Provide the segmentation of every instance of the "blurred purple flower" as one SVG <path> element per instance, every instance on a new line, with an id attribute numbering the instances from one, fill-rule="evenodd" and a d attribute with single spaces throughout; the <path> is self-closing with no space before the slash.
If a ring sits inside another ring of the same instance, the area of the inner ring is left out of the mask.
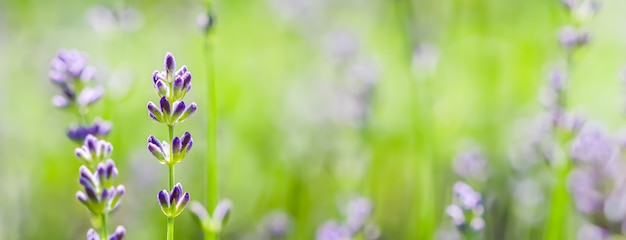
<path id="1" fill-rule="evenodd" d="M 285 238 L 290 230 L 291 224 L 291 220 L 289 216 L 285 212 L 281 211 L 275 211 L 266 215 L 261 222 L 261 228 L 262 234 L 266 236 L 269 239 L 280 239 Z"/>
<path id="2" fill-rule="evenodd" d="M 475 180 L 483 182 L 486 181 L 489 175 L 488 162 L 481 149 L 477 147 L 472 147 L 464 151 L 461 151 L 455 158 L 453 161 L 453 168 L 456 174 L 461 177 L 470 180 Z"/>
<path id="3" fill-rule="evenodd" d="M 332 220 L 326 222 L 318 228 L 316 235 L 316 240 L 352 240 L 352 234 L 350 230 L 347 226 L 342 226 L 337 222 Z"/>
<path id="4" fill-rule="evenodd" d="M 110 122 L 97 118 L 92 124 L 87 126 L 83 126 L 75 124 L 70 126 L 67 130 L 67 136 L 71 139 L 76 142 L 80 142 L 84 141 L 87 135 L 92 135 L 99 138 L 106 137 L 110 132 L 112 128 L 112 124 Z"/>
<path id="5" fill-rule="evenodd" d="M 579 134 L 572 143 L 571 152 L 571 156 L 573 160 L 584 162 L 591 162 L 606 163 L 614 155 L 615 147 L 611 140 L 600 127 L 592 125 L 587 125 L 587 127 L 583 128 Z"/>

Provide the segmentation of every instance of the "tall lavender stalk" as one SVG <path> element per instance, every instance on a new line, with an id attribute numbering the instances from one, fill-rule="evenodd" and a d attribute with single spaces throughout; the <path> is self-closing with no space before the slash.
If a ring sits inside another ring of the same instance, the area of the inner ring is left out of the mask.
<path id="1" fill-rule="evenodd" d="M 214 56 L 215 52 L 215 28 L 214 30 L 215 16 L 212 1 L 210 0 L 206 0 L 206 20 L 203 26 L 205 41 L 205 46 L 206 62 L 208 66 L 207 81 L 208 87 L 207 104 L 209 114 L 207 118 L 207 151 L 206 176 L 206 188 L 207 193 L 206 206 L 210 208 L 213 207 L 217 207 L 219 196 L 219 177 L 217 153 L 217 137 L 216 128 L 217 114 L 216 93 L 215 60 Z M 219 237 L 216 232 L 214 237 L 212 233 L 205 233 L 205 239 L 218 239 Z"/>
<path id="2" fill-rule="evenodd" d="M 167 125 L 169 133 L 169 141 L 159 141 L 154 135 L 150 135 L 148 139 L 148 149 L 159 162 L 168 166 L 169 180 L 169 190 L 163 190 L 158 193 L 157 197 L 162 211 L 167 219 L 167 239 L 170 240 L 174 239 L 174 220 L 183 210 L 191 198 L 188 192 L 184 192 L 181 183 L 174 184 L 175 174 L 175 165 L 182 161 L 193 145 L 193 140 L 190 133 L 186 132 L 180 137 L 174 137 L 174 126 L 184 121 L 196 111 L 197 107 L 195 103 L 186 105 L 183 99 L 188 91 L 191 89 L 191 81 L 192 77 L 186 66 L 183 66 L 176 72 L 176 63 L 173 55 L 169 52 L 165 55 L 164 66 L 164 71 L 155 71 L 152 76 L 154 87 L 159 98 L 159 106 L 150 101 L 147 106 L 149 112 L 149 116 L 156 121 Z"/>
<path id="3" fill-rule="evenodd" d="M 96 118 L 92 125 L 87 122 L 89 106 L 99 100 L 103 94 L 103 90 L 101 86 L 90 87 L 95 71 L 94 67 L 87 66 L 87 59 L 84 53 L 74 50 L 61 50 L 52 62 L 49 77 L 61 90 L 63 94 L 54 96 L 52 102 L 57 107 L 65 109 L 77 115 L 79 122 L 71 125 L 67 132 L 67 137 L 76 142 L 85 142 L 82 146 L 75 149 L 75 154 L 83 164 L 79 170 L 79 182 L 85 191 L 77 191 L 76 198 L 88 209 L 92 216 L 92 222 L 95 228 L 91 228 L 87 233 L 87 240 L 121 240 L 125 234 L 124 226 L 118 226 L 110 236 L 107 228 L 107 221 L 108 215 L 119 207 L 121 197 L 126 192 L 123 185 L 114 186 L 113 179 L 117 177 L 118 171 L 113 160 L 110 158 L 113 148 L 111 144 L 103 140 L 98 140 L 96 136 L 104 137 L 111 131 L 111 124 Z"/>
<path id="4" fill-rule="evenodd" d="M 208 67 L 207 80 L 207 104 L 208 110 L 207 125 L 207 152 L 206 171 L 205 175 L 206 179 L 206 192 L 207 194 L 205 206 L 209 208 L 214 207 L 214 216 L 212 218 L 201 203 L 194 203 L 195 208 L 193 212 L 204 233 L 205 240 L 214 240 L 219 239 L 219 233 L 226 220 L 222 217 L 215 215 L 221 208 L 225 208 L 225 202 L 228 207 L 226 214 L 229 213 L 232 203 L 228 200 L 223 200 L 218 203 L 219 195 L 219 165 L 217 157 L 217 136 L 216 129 L 217 115 L 216 92 L 215 63 L 214 55 L 215 49 L 215 39 L 214 34 L 215 15 L 212 0 L 205 0 L 206 12 L 198 15 L 197 22 L 204 36 L 204 49 L 206 61 Z"/>
<path id="5" fill-rule="evenodd" d="M 566 87 L 567 79 L 571 75 L 574 64 L 574 57 L 577 52 L 589 42 L 589 33 L 581 28 L 582 24 L 588 21 L 597 9 L 597 4 L 596 0 L 563 0 L 562 3 L 571 19 L 568 25 L 561 28 L 558 35 L 559 41 L 565 53 L 566 59 L 565 67 L 563 70 L 555 69 L 550 77 L 550 83 L 548 89 L 549 101 L 544 105 L 551 116 L 553 135 L 557 148 L 564 148 L 569 142 L 580 126 L 578 119 L 566 111 L 568 106 Z M 545 237 L 551 239 L 560 239 L 569 237 L 562 235 L 567 232 L 563 228 L 572 222 L 568 216 L 568 209 L 571 201 L 568 195 L 566 187 L 566 179 L 571 167 L 571 160 L 567 153 L 562 156 L 551 156 L 551 161 L 556 179 L 555 185 L 553 189 L 549 219 L 546 223 Z"/>

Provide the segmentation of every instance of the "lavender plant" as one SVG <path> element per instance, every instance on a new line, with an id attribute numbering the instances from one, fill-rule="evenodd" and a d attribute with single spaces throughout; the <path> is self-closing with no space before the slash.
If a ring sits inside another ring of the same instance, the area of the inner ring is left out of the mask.
<path id="1" fill-rule="evenodd" d="M 451 218 L 453 223 L 461 235 L 466 239 L 481 239 L 484 237 L 483 231 L 485 227 L 485 222 L 482 216 L 484 212 L 484 207 L 481 194 L 477 192 L 470 186 L 463 182 L 456 182 L 453 187 L 453 203 L 446 208 L 446 214 Z"/>
<path id="2" fill-rule="evenodd" d="M 57 107 L 62 108 L 77 114 L 79 122 L 72 125 L 67 131 L 67 137 L 76 142 L 84 141 L 83 145 L 75 149 L 75 154 L 82 164 L 79 170 L 79 182 L 85 190 L 76 192 L 77 199 L 89 210 L 94 228 L 88 229 L 87 240 L 122 240 L 125 234 L 124 226 L 118 226 L 113 233 L 109 234 L 107 227 L 107 216 L 118 208 L 125 189 L 123 185 L 114 186 L 113 179 L 117 177 L 118 171 L 113 160 L 110 158 L 113 148 L 111 144 L 103 140 L 98 140 L 95 136 L 104 137 L 111 131 L 111 124 L 96 117 L 92 125 L 87 124 L 87 117 L 89 106 L 99 100 L 103 94 L 103 90 L 101 86 L 92 87 L 88 86 L 95 74 L 95 69 L 87 65 L 87 59 L 85 54 L 76 50 L 60 50 L 56 58 L 52 60 L 49 78 L 62 90 L 63 94 L 54 96 L 52 102 Z"/>
<path id="3" fill-rule="evenodd" d="M 567 217 L 569 200 L 566 188 L 566 177 L 569 172 L 571 163 L 570 158 L 567 153 L 563 153 L 563 150 L 580 128 L 582 121 L 578 118 L 567 111 L 568 106 L 566 89 L 567 79 L 572 73 L 572 69 L 574 64 L 574 56 L 582 47 L 587 45 L 589 41 L 589 34 L 581 28 L 583 23 L 587 22 L 596 11 L 598 5 L 596 0 L 565 0 L 561 2 L 570 16 L 570 23 L 559 31 L 559 41 L 565 52 L 566 58 L 565 69 L 556 69 L 551 73 L 550 82 L 547 92 L 549 101 L 544 105 L 551 116 L 553 131 L 554 147 L 553 155 L 549 156 L 553 167 L 556 180 L 552 195 L 550 214 L 546 227 L 546 238 L 554 239 L 567 238 L 567 236 L 563 236 L 564 231 L 563 226 L 571 225 L 571 218 Z"/>
<path id="4" fill-rule="evenodd" d="M 219 196 L 219 186 L 217 150 L 217 139 L 216 126 L 217 115 L 216 92 L 215 63 L 214 55 L 215 49 L 214 27 L 216 19 L 212 0 L 205 0 L 206 12 L 200 13 L 197 17 L 197 24 L 204 36 L 204 50 L 209 72 L 207 75 L 208 90 L 207 88 L 207 105 L 209 116 L 207 119 L 207 149 L 206 174 L 206 185 L 207 189 L 206 206 L 208 207 L 215 206 L 214 211 L 212 216 L 201 203 L 195 202 L 192 205 L 192 214 L 197 223 L 203 231 L 205 239 L 210 240 L 219 239 L 219 233 L 227 221 L 232 207 L 232 203 L 229 199 L 224 199 L 218 202 Z"/>
<path id="5" fill-rule="evenodd" d="M 186 132 L 180 137 L 174 137 L 174 127 L 178 124 L 183 122 L 196 111 L 197 107 L 195 103 L 186 105 L 183 99 L 190 90 L 192 76 L 185 65 L 176 71 L 176 63 L 173 55 L 169 52 L 165 54 L 164 67 L 164 71 L 155 71 L 152 76 L 153 83 L 158 97 L 160 97 L 159 106 L 150 101 L 147 106 L 151 118 L 156 121 L 167 125 L 169 133 L 169 141 L 159 141 L 154 135 L 150 135 L 148 139 L 148 149 L 159 162 L 168 166 L 169 178 L 169 190 L 163 190 L 158 193 L 157 197 L 162 211 L 166 217 L 167 221 L 167 230 L 166 232 L 168 240 L 174 239 L 174 220 L 184 209 L 190 199 L 189 192 L 184 192 L 181 183 L 174 184 L 175 165 L 183 160 L 186 155 L 191 149 L 193 145 L 193 140 L 190 133 Z"/>

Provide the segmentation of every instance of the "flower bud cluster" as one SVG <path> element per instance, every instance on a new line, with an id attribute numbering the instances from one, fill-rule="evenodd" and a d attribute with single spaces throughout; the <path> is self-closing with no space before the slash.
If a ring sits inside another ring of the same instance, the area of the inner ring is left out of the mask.
<path id="1" fill-rule="evenodd" d="M 179 215 L 190 200 L 190 196 L 188 192 L 183 193 L 183 189 L 181 183 L 177 183 L 174 187 L 171 192 L 164 190 L 160 191 L 157 196 L 162 211 L 168 218 L 173 218 Z"/>
<path id="2" fill-rule="evenodd" d="M 167 141 L 159 141 L 155 136 L 151 135 L 148 139 L 148 149 L 151 153 L 160 163 L 165 164 L 175 164 L 181 161 L 191 149 L 193 145 L 193 140 L 189 132 L 185 132 L 182 137 L 175 137 L 172 142 L 172 147 L 171 151 L 173 155 L 170 159 L 170 147 Z"/>
<path id="3" fill-rule="evenodd" d="M 485 222 L 482 216 L 484 212 L 484 208 L 481 195 L 480 193 L 473 190 L 472 187 L 463 182 L 456 182 L 453 187 L 453 203 L 446 208 L 446 214 L 451 218 L 453 223 L 462 235 L 475 235 L 483 231 L 485 226 Z"/>
<path id="4" fill-rule="evenodd" d="M 99 140 L 92 135 L 88 135 L 85 139 L 83 146 L 76 148 L 75 151 L 77 158 L 82 161 L 84 165 L 79 168 L 79 184 L 83 187 L 83 191 L 77 191 L 76 197 L 89 211 L 93 216 L 100 217 L 105 216 L 113 212 L 119 207 L 121 198 L 125 192 L 125 187 L 121 184 L 116 186 L 113 181 L 117 176 L 119 172 L 115 165 L 114 161 L 110 158 L 113 148 L 111 144 L 103 140 Z M 108 238 L 111 239 L 121 240 L 126 232 L 122 226 L 118 226 L 116 232 Z M 100 239 L 100 235 L 96 234 L 96 230 L 90 229 L 87 235 L 87 239 Z M 103 234 L 108 235 L 108 233 Z"/>
<path id="5" fill-rule="evenodd" d="M 102 97 L 104 90 L 101 86 L 89 86 L 95 75 L 95 68 L 87 65 L 87 58 L 85 53 L 74 50 L 60 50 L 55 58 L 51 61 L 51 68 L 48 74 L 49 79 L 61 90 L 61 94 L 53 96 L 52 100 L 53 106 L 77 113 L 82 117 L 86 115 L 89 106 L 96 102 Z M 79 124 L 73 124 L 67 131 L 67 136 L 76 142 L 82 142 L 86 136 L 90 134 L 99 137 L 104 137 L 111 131 L 111 124 L 102 120 L 96 119 L 91 125 L 84 121 Z"/>
<path id="6" fill-rule="evenodd" d="M 174 71 L 176 64 L 173 56 L 169 52 L 165 58 L 165 71 L 155 71 L 152 76 L 153 81 L 156 94 L 160 97 L 159 106 L 151 101 L 147 105 L 150 117 L 156 121 L 172 126 L 182 122 L 196 111 L 197 107 L 195 103 L 186 105 L 183 99 L 188 91 L 190 91 L 192 75 L 188 70 L 186 66 L 182 66 L 178 71 Z"/>
<path id="7" fill-rule="evenodd" d="M 610 234 L 626 234 L 626 199 L 626 183 L 622 172 L 626 171 L 626 166 L 623 161 L 626 154 L 626 146 L 623 139 L 616 141 L 601 128 L 595 125 L 587 125 L 572 142 L 570 153 L 574 163 L 574 168 L 568 176 L 568 189 L 572 195 L 573 201 L 578 211 L 594 226 Z"/>

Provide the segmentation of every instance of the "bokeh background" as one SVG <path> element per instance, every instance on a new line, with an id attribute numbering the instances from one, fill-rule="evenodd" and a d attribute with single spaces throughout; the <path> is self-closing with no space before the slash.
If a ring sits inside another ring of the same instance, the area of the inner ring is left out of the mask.
<path id="1" fill-rule="evenodd" d="M 436 0 L 232 0 L 215 2 L 215 72 L 217 88 L 220 195 L 234 203 L 231 219 L 222 234 L 222 239 L 261 239 L 266 215 L 279 211 L 288 215 L 291 222 L 286 239 L 314 239 L 317 228 L 329 219 L 342 219 L 342 206 L 355 195 L 370 198 L 375 208 L 368 221 L 380 228 L 380 239 L 442 239 L 456 232 L 444 209 L 452 200 L 452 184 L 463 179 L 482 193 L 486 205 L 484 239 L 576 239 L 578 229 L 587 222 L 570 203 L 568 191 L 552 195 L 557 175 L 542 161 L 533 173 L 516 170 L 520 160 L 524 164 L 532 159 L 515 151 L 525 143 L 522 139 L 530 119 L 544 111 L 539 101 L 550 69 L 564 64 L 565 54 L 557 39 L 558 28 L 572 21 L 560 1 Z M 156 193 L 167 186 L 167 170 L 146 151 L 146 139 L 151 133 L 165 139 L 168 130 L 148 117 L 145 103 L 157 100 L 151 82 L 152 71 L 162 68 L 164 53 L 173 52 L 179 65 L 187 65 L 194 76 L 192 92 L 185 98 L 200 105 L 197 114 L 178 127 L 175 132 L 191 131 L 196 142 L 189 156 L 177 166 L 177 178 L 195 200 L 203 201 L 205 185 L 206 137 L 208 70 L 204 36 L 197 24 L 197 15 L 205 11 L 203 1 L 0 0 L 0 154 L 0 239 L 82 239 L 90 225 L 87 212 L 74 196 L 79 187 L 77 175 L 80 164 L 72 152 L 77 145 L 65 137 L 65 130 L 75 117 L 52 106 L 50 100 L 58 91 L 46 76 L 58 49 L 76 49 L 85 52 L 107 94 L 90 112 L 90 117 L 99 116 L 115 124 L 108 139 L 114 146 L 113 158 L 121 171 L 118 181 L 128 188 L 121 207 L 110 222 L 126 226 L 128 239 L 163 239 L 166 222 L 156 202 Z M 615 133 L 623 126 L 626 94 L 620 75 L 626 63 L 626 1 L 606 0 L 592 20 L 582 26 L 591 33 L 590 44 L 576 53 L 568 89 L 568 107 Z M 486 160 L 486 165 L 473 181 L 454 170 L 453 163 L 468 148 Z M 201 239 L 202 234 L 187 212 L 177 218 L 176 233 L 178 239 Z M 556 199 L 567 206 L 564 213 L 551 211 Z M 551 213 L 566 217 L 562 224 L 550 225 Z"/>

